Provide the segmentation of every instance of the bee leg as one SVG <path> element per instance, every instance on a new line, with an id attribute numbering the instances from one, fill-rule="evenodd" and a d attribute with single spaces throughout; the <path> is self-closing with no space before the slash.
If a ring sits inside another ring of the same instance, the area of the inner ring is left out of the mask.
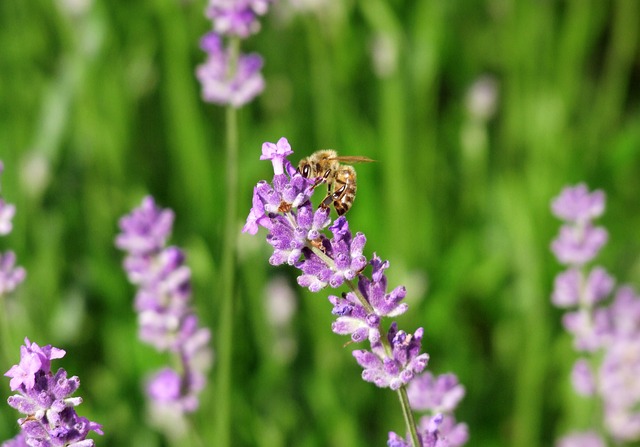
<path id="1" fill-rule="evenodd" d="M 332 203 L 334 200 L 333 194 L 331 193 L 329 193 L 323 200 L 320 204 L 319 207 L 324 208 L 329 208 Z"/>
<path id="2" fill-rule="evenodd" d="M 316 178 L 313 185 L 312 186 L 312 190 L 315 190 L 316 187 L 323 183 L 326 183 L 329 176 L 330 176 L 331 172 L 330 170 L 327 170 L 324 174 L 323 176 L 319 177 Z M 331 186 L 332 185 L 328 184 L 328 190 L 330 194 L 331 192 Z"/>
<path id="3" fill-rule="evenodd" d="M 334 192 L 332 192 L 330 187 L 326 197 L 324 198 L 319 207 L 325 208 L 329 208 L 332 202 L 339 216 L 343 215 L 348 211 L 348 207 L 345 207 L 342 201 L 344 195 L 346 190 L 346 185 L 343 185 Z"/>

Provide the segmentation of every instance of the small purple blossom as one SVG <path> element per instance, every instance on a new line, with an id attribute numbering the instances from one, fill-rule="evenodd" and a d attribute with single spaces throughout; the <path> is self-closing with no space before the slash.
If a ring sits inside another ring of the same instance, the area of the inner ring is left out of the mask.
<path id="1" fill-rule="evenodd" d="M 465 388 L 459 382 L 455 375 L 451 373 L 441 375 L 436 377 L 429 372 L 425 372 L 415 380 L 411 382 L 407 390 L 411 407 L 415 410 L 449 413 L 453 411 L 465 394 Z"/>
<path id="2" fill-rule="evenodd" d="M 262 146 L 262 154 L 259 160 L 271 160 L 273 165 L 274 175 L 282 175 L 284 172 L 284 161 L 289 155 L 293 154 L 291 147 L 286 138 L 282 137 L 277 143 L 264 142 Z"/>
<path id="3" fill-rule="evenodd" d="M 8 251 L 4 253 L 0 253 L 0 296 L 13 292 L 17 287 L 17 286 L 23 282 L 26 276 L 26 272 L 25 269 L 19 266 L 15 266 L 16 256 L 13 251 Z"/>
<path id="4" fill-rule="evenodd" d="M 573 433 L 562 438 L 556 443 L 556 447 L 605 447 L 607 445 L 600 435 L 594 432 L 586 432 L 584 433 Z"/>
<path id="5" fill-rule="evenodd" d="M 388 332 L 387 338 L 390 345 L 392 354 L 388 355 L 381 341 L 376 342 L 371 344 L 372 350 L 353 350 L 353 355 L 358 363 L 364 369 L 362 375 L 363 380 L 373 383 L 379 387 L 388 387 L 393 390 L 397 390 L 402 386 L 406 385 L 418 374 L 426 368 L 429 358 L 427 353 L 420 354 L 421 342 L 423 334 L 422 328 L 417 329 L 413 335 L 397 329 L 395 321 Z"/>
<path id="6" fill-rule="evenodd" d="M 263 64 L 262 57 L 254 53 L 246 55 L 242 54 L 238 56 L 235 67 L 230 67 L 231 60 L 229 50 L 223 47 L 222 39 L 216 33 L 209 33 L 202 38 L 201 47 L 207 54 L 207 60 L 196 68 L 196 76 L 202 87 L 202 97 L 204 101 L 222 105 L 229 105 L 238 108 L 248 103 L 264 90 L 264 79 L 260 71 Z"/>
<path id="7" fill-rule="evenodd" d="M 456 423 L 455 418 L 449 415 L 444 415 L 440 413 L 431 416 L 424 416 L 420 421 L 418 429 L 418 435 L 421 447 L 459 447 L 467 443 L 469 437 L 467 425 L 462 423 Z M 409 437 L 403 438 L 391 431 L 386 445 L 390 447 L 413 447 Z"/>
<path id="8" fill-rule="evenodd" d="M 8 203 L 1 198 L 0 199 L 0 235 L 6 235 L 11 232 L 13 227 L 12 222 L 16 210 L 15 205 Z"/>
<path id="9" fill-rule="evenodd" d="M 149 196 L 144 198 L 141 206 L 137 208 L 130 214 L 120 219 L 119 225 L 122 231 L 116 238 L 116 246 L 134 255 L 150 253 L 158 250 L 165 245 L 166 241 L 170 234 L 174 218 L 174 213 L 170 210 L 162 210 L 156 206 L 152 197 Z"/>
<path id="10" fill-rule="evenodd" d="M 15 206 L 7 203 L 0 197 L 0 235 L 5 235 L 9 234 L 12 230 L 12 220 L 15 214 Z M 0 159 L 0 177 L 4 171 L 4 164 Z M 1 190 L 1 184 L 0 186 L 0 192 Z"/>
<path id="11" fill-rule="evenodd" d="M 583 358 L 576 361 L 572 370 L 571 379 L 573 386 L 577 393 L 583 396 L 591 396 L 595 393 L 596 386 L 594 374 L 591 367 L 586 359 Z"/>
<path id="12" fill-rule="evenodd" d="M 146 391 L 156 406 L 162 406 L 179 416 L 196 410 L 198 406 L 198 394 L 203 389 L 211 358 L 211 352 L 209 347 L 210 329 L 200 327 L 196 316 L 190 304 L 191 294 L 191 271 L 185 264 L 185 253 L 178 247 L 166 246 L 166 242 L 171 233 L 174 215 L 171 210 L 158 208 L 151 196 L 143 198 L 142 205 L 120 220 L 121 233 L 116 237 L 116 245 L 127 252 L 124 264 L 129 280 L 138 287 L 134 306 L 138 314 L 140 339 L 161 351 L 173 352 L 180 361 L 181 374 L 167 368 L 158 372 L 148 381 Z"/>
<path id="13" fill-rule="evenodd" d="M 25 338 L 25 345 L 21 347 L 21 358 L 19 364 L 12 367 L 5 375 L 12 378 L 10 385 L 12 390 L 19 393 L 9 397 L 7 404 L 27 416 L 18 420 L 22 432 L 3 446 L 19 446 L 23 445 L 49 447 L 70 446 L 91 447 L 95 442 L 86 438 L 90 431 L 103 435 L 101 425 L 78 416 L 74 408 L 83 402 L 80 397 L 71 397 L 81 384 L 77 376 L 68 378 L 65 370 L 61 368 L 54 374 L 51 370 L 51 360 L 62 358 L 66 351 L 48 345 L 41 347 Z"/>
<path id="14" fill-rule="evenodd" d="M 273 0 L 210 0 L 205 14 L 213 23 L 215 31 L 220 34 L 237 36 L 245 38 L 259 31 L 260 27 L 258 20 L 258 16 L 263 15 L 267 12 L 268 6 Z"/>
<path id="15" fill-rule="evenodd" d="M 583 182 L 573 187 L 568 187 L 563 190 L 560 195 L 552 201 L 552 210 L 554 215 L 565 221 L 575 223 L 580 223 L 592 220 L 603 215 L 605 204 L 605 196 L 603 191 L 599 190 L 589 193 L 587 186 Z"/>
<path id="16" fill-rule="evenodd" d="M 606 230 L 586 224 L 582 226 L 565 225 L 561 227 L 559 236 L 552 242 L 552 250 L 560 262 L 566 265 L 583 265 L 592 260 L 598 253 L 607 241 L 608 237 Z"/>
<path id="17" fill-rule="evenodd" d="M 427 413 L 420 420 L 418 427 L 419 437 L 423 445 L 430 445 L 456 447 L 464 445 L 469 440 L 468 426 L 463 423 L 457 423 L 453 413 L 465 393 L 464 387 L 460 385 L 456 376 L 450 373 L 434 376 L 429 372 L 425 372 L 421 375 L 416 377 L 407 388 L 410 403 L 413 410 Z M 394 433 L 390 433 L 390 442 L 393 438 L 395 443 L 399 437 Z M 402 446 L 411 444 L 397 444 Z"/>

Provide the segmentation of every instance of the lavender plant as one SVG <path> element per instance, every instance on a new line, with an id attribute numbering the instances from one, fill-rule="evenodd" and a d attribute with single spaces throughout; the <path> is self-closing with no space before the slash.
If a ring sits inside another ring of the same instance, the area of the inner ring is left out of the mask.
<path id="1" fill-rule="evenodd" d="M 159 424 L 180 432 L 179 423 L 185 414 L 195 411 L 199 406 L 198 396 L 206 382 L 206 375 L 211 363 L 212 353 L 208 345 L 211 335 L 209 329 L 200 327 L 190 302 L 191 294 L 191 271 L 185 264 L 185 255 L 179 247 L 165 245 L 173 226 L 174 214 L 171 210 L 157 207 L 153 198 L 149 196 L 143 199 L 142 204 L 120 220 L 121 233 L 116 237 L 116 246 L 128 253 L 123 264 L 130 282 L 138 287 L 134 306 L 138 314 L 140 339 L 162 352 L 171 352 L 177 361 L 177 368 L 164 368 L 152 375 L 147 381 L 146 392 L 151 401 L 150 409 L 153 417 Z M 168 419 L 172 424 L 165 425 Z"/>
<path id="2" fill-rule="evenodd" d="M 202 97 L 204 101 L 238 108 L 246 104 L 262 92 L 264 88 L 264 80 L 260 72 L 263 64 L 262 57 L 255 53 L 244 55 L 239 52 L 239 39 L 244 39 L 257 32 L 260 27 L 258 17 L 266 13 L 271 0 L 210 0 L 206 10 L 206 17 L 212 21 L 213 30 L 205 35 L 201 41 L 201 49 L 207 53 L 207 60 L 196 69 L 196 76 L 202 85 Z M 228 38 L 225 46 L 224 37 Z"/>
<path id="3" fill-rule="evenodd" d="M 609 237 L 606 229 L 594 225 L 593 220 L 602 215 L 605 207 L 605 194 L 599 190 L 590 192 L 584 183 L 571 187 L 567 187 L 552 201 L 552 213 L 564 222 L 557 237 L 552 243 L 551 248 L 559 262 L 567 267 L 556 279 L 551 299 L 554 305 L 567 310 L 562 321 L 565 328 L 573 337 L 573 344 L 580 357 L 576 360 L 571 375 L 573 387 L 578 394 L 593 399 L 599 403 L 603 412 L 602 421 L 596 424 L 597 429 L 569 434 L 558 441 L 558 447 L 575 447 L 579 446 L 598 447 L 607 445 L 607 440 L 618 445 L 640 440 L 640 344 L 640 298 L 630 286 L 619 286 L 613 294 L 613 299 L 608 300 L 614 290 L 615 279 L 601 266 L 589 266 Z"/>
<path id="4" fill-rule="evenodd" d="M 226 106 L 226 152 L 225 175 L 226 203 L 220 283 L 221 294 L 220 323 L 218 331 L 219 347 L 217 408 L 215 425 L 218 436 L 217 444 L 222 447 L 230 446 L 231 369 L 232 365 L 233 303 L 236 298 L 234 289 L 236 249 L 238 186 L 238 152 L 239 146 L 237 110 L 252 100 L 263 91 L 265 83 L 260 71 L 264 62 L 259 54 L 241 54 L 240 49 L 241 39 L 245 39 L 260 29 L 258 17 L 265 14 L 272 0 L 209 0 L 205 14 L 212 23 L 212 30 L 201 39 L 201 47 L 207 54 L 207 60 L 196 69 L 196 76 L 202 85 L 202 97 L 204 101 Z"/>
<path id="5" fill-rule="evenodd" d="M 62 367 L 54 374 L 51 369 L 51 360 L 63 358 L 66 351 L 48 345 L 41 347 L 25 338 L 25 344 L 21 348 L 21 361 L 4 374 L 10 378 L 10 389 L 19 393 L 8 397 L 8 404 L 26 416 L 17 420 L 22 432 L 11 440 L 3 443 L 3 447 L 24 447 L 28 446 L 49 447 L 92 447 L 95 441 L 86 438 L 90 431 L 103 435 L 102 426 L 76 414 L 75 407 L 82 403 L 82 397 L 71 397 L 79 387 L 81 382 L 77 376 L 67 378 L 67 373 Z"/>
<path id="6" fill-rule="evenodd" d="M 268 262 L 273 265 L 289 264 L 299 269 L 298 284 L 316 293 L 328 287 L 335 288 L 346 286 L 349 292 L 328 296 L 337 320 L 332 325 L 332 331 L 337 334 L 350 336 L 352 341 L 357 343 L 368 341 L 371 348 L 352 351 L 356 361 L 363 368 L 362 379 L 383 388 L 390 388 L 398 393 L 409 434 L 406 440 L 392 432 L 389 437 L 388 445 L 395 447 L 408 446 L 458 446 L 466 443 L 467 431 L 465 424 L 456 424 L 452 416 L 448 416 L 445 423 L 445 411 L 451 412 L 464 392 L 452 374 L 436 381 L 428 374 L 419 381 L 413 391 L 415 408 L 432 412 L 418 429 L 415 423 L 406 387 L 426 368 L 429 358 L 428 354 L 420 352 L 424 332 L 421 327 L 412 333 L 404 332 L 394 321 L 386 330 L 382 324 L 383 317 L 396 317 L 407 311 L 408 305 L 402 302 L 407 290 L 401 285 L 389 291 L 385 271 L 390 265 L 375 254 L 369 261 L 364 254 L 365 234 L 352 232 L 344 215 L 332 222 L 328 208 L 322 207 L 314 211 L 311 202 L 311 197 L 320 179 L 308 179 L 302 176 L 287 159 L 293 152 L 287 140 L 283 137 L 276 143 L 263 143 L 261 159 L 272 161 L 274 176 L 272 182 L 260 181 L 254 188 L 252 206 L 243 231 L 255 235 L 261 226 L 268 230 L 267 242 L 275 249 Z M 324 233 L 328 228 L 332 237 Z M 364 273 L 370 266 L 370 273 Z"/>

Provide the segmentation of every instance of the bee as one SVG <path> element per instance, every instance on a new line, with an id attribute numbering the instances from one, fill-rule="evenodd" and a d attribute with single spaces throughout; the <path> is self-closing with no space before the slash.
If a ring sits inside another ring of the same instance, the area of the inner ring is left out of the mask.
<path id="1" fill-rule="evenodd" d="M 303 177 L 315 180 L 314 189 L 321 183 L 326 183 L 328 190 L 327 196 L 323 199 L 319 206 L 323 208 L 328 208 L 333 204 L 339 217 L 343 215 L 352 207 L 355 198 L 357 186 L 355 169 L 350 164 L 364 162 L 373 162 L 373 160 L 363 156 L 339 156 L 335 150 L 326 149 L 317 151 L 299 162 L 298 170 Z"/>

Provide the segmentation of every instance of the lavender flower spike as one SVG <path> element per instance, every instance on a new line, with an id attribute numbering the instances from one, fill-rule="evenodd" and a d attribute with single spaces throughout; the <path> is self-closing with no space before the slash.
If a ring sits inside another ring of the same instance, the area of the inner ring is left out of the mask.
<path id="1" fill-rule="evenodd" d="M 198 406 L 198 395 L 205 385 L 207 372 L 210 366 L 212 354 L 209 345 L 211 335 L 209 329 L 200 327 L 197 317 L 190 305 L 191 287 L 191 271 L 185 264 L 185 255 L 179 247 L 166 246 L 166 242 L 171 233 L 174 216 L 172 210 L 158 208 L 151 196 L 143 199 L 142 204 L 120 220 L 121 233 L 116 237 L 116 245 L 127 253 L 124 264 L 129 280 L 138 287 L 134 307 L 138 311 L 139 335 L 141 340 L 152 345 L 159 351 L 168 351 L 174 353 L 180 363 L 180 372 L 167 368 L 157 371 L 148 381 L 146 387 L 147 394 L 153 403 L 151 410 L 157 418 L 181 418 L 184 414 L 195 411 Z"/>
<path id="2" fill-rule="evenodd" d="M 409 307 L 403 302 L 407 291 L 402 285 L 389 291 L 385 271 L 390 265 L 375 254 L 369 261 L 363 253 L 367 238 L 361 233 L 352 234 L 346 216 L 341 216 L 332 223 L 329 209 L 321 207 L 314 211 L 311 201 L 315 186 L 323 179 L 305 178 L 287 159 L 293 152 L 287 140 L 283 137 L 276 143 L 263 143 L 261 160 L 272 161 L 274 175 L 271 183 L 264 180 L 258 182 L 254 189 L 251 208 L 243 232 L 256 234 L 261 226 L 267 230 L 266 240 L 274 249 L 269 261 L 272 265 L 289 264 L 300 271 L 297 283 L 315 293 L 327 288 L 337 289 L 347 284 L 349 291 L 329 296 L 336 319 L 332 326 L 333 333 L 350 336 L 353 342 L 369 342 L 369 349 L 354 350 L 353 356 L 363 369 L 362 379 L 378 386 L 397 390 L 407 414 L 411 413 L 404 388 L 427 367 L 429 355 L 420 351 L 424 331 L 420 327 L 413 334 L 400 330 L 394 321 L 386 331 L 382 324 L 382 318 L 402 315 Z M 449 415 L 434 415 L 415 441 L 421 440 L 423 446 L 441 446 L 445 439 L 441 426 L 454 433 L 457 426 Z M 404 440 L 394 434 L 387 445 L 404 446 Z M 459 441 L 451 446 L 462 445 L 467 439 L 462 435 L 455 435 Z M 412 417 L 408 417 L 407 424 L 413 427 Z M 365 273 L 370 266 L 371 272 Z"/>
<path id="3" fill-rule="evenodd" d="M 600 191 L 589 192 L 584 183 L 573 187 L 566 188 L 552 203 L 552 212 L 564 221 L 559 237 L 552 243 L 552 249 L 561 263 L 567 264 L 568 268 L 557 276 L 551 301 L 557 306 L 568 309 L 562 320 L 567 331 L 574 336 L 574 348 L 585 355 L 574 363 L 571 376 L 573 385 L 578 394 L 600 400 L 604 418 L 601 433 L 591 432 L 570 434 L 557 442 L 557 447 L 571 447 L 576 446 L 602 447 L 606 445 L 604 439 L 611 439 L 617 444 L 640 441 L 640 375 L 640 298 L 631 287 L 623 286 L 618 288 L 612 301 L 606 301 L 614 289 L 615 281 L 601 266 L 589 268 L 586 263 L 592 261 L 607 237 L 606 229 L 593 225 L 592 220 L 604 212 L 604 193 Z"/>
<path id="4" fill-rule="evenodd" d="M 60 368 L 55 374 L 51 370 L 51 360 L 62 358 L 66 352 L 50 345 L 41 347 L 25 338 L 25 345 L 21 347 L 21 358 L 19 364 L 13 366 L 5 375 L 11 378 L 10 385 L 12 391 L 18 391 L 18 393 L 9 397 L 8 404 L 26 416 L 17 421 L 23 431 L 13 439 L 3 444 L 3 446 L 22 446 L 57 447 L 61 446 L 78 447 L 94 447 L 94 441 L 86 438 L 90 431 L 103 435 L 102 426 L 77 415 L 74 408 L 83 402 L 80 397 L 71 397 L 81 383 L 76 375 L 68 379 L 66 370 Z"/>
<path id="5" fill-rule="evenodd" d="M 229 66 L 231 59 L 228 50 L 223 47 L 222 40 L 218 34 L 210 32 L 201 39 L 201 49 L 207 53 L 207 60 L 196 68 L 196 76 L 202 87 L 202 97 L 204 101 L 222 105 L 230 105 L 238 109 L 252 100 L 264 90 L 265 82 L 260 70 L 263 64 L 262 57 L 255 53 L 239 56 L 234 70 Z"/>

